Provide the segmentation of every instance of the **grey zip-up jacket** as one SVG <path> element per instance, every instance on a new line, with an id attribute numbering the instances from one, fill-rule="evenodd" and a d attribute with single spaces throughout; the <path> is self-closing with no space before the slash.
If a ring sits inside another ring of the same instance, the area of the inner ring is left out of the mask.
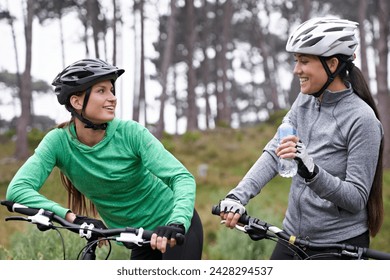
<path id="1" fill-rule="evenodd" d="M 338 92 L 325 91 L 321 102 L 316 98 L 300 93 L 290 110 L 287 114 L 297 129 L 298 136 L 306 146 L 309 154 L 319 168 L 318 174 L 309 182 L 298 175 L 293 177 L 289 195 L 288 207 L 283 223 L 284 230 L 289 234 L 319 242 L 336 242 L 345 240 L 361 234 L 368 230 L 366 206 L 376 169 L 379 152 L 379 148 L 383 134 L 382 126 L 371 108 L 353 92 L 349 84 L 349 89 Z M 234 194 L 245 206 L 278 172 L 277 168 L 278 158 L 274 152 L 278 144 L 275 136 L 265 147 L 262 154 L 238 185 L 228 194 Z"/>

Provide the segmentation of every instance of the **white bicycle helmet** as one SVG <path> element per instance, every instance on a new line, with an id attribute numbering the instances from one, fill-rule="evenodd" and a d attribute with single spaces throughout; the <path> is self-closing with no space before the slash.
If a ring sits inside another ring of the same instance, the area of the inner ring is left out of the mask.
<path id="1" fill-rule="evenodd" d="M 352 56 L 357 48 L 358 42 L 355 36 L 355 31 L 359 23 L 347 20 L 332 18 L 314 18 L 303 23 L 295 30 L 289 38 L 286 45 L 286 52 L 309 54 L 326 57 L 332 56 L 338 54 Z"/>

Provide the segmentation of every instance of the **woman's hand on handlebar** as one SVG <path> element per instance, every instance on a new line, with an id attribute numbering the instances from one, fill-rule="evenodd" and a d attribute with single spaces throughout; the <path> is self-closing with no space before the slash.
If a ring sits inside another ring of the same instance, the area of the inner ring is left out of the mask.
<path id="1" fill-rule="evenodd" d="M 167 245 L 169 245 L 172 249 L 172 247 L 176 246 L 177 243 L 175 238 L 177 234 L 183 234 L 184 236 L 185 230 L 184 225 L 180 224 L 169 224 L 171 225 L 157 227 L 152 236 L 150 240 L 150 244 L 153 250 L 157 249 L 164 253 L 166 252 Z"/>
<path id="2" fill-rule="evenodd" d="M 73 223 L 74 219 L 75 221 L 76 215 L 77 214 L 72 213 L 74 212 L 68 211 L 65 217 L 65 219 L 69 222 Z"/>
<path id="3" fill-rule="evenodd" d="M 234 228 L 237 224 L 242 214 L 246 212 L 245 208 L 237 197 L 231 194 L 224 199 L 220 201 L 220 206 L 219 204 L 220 212 L 220 216 L 222 220 L 225 220 L 225 226 L 230 228 Z"/>
<path id="4" fill-rule="evenodd" d="M 75 224 L 81 225 L 85 223 L 86 224 L 91 225 L 89 224 L 93 224 L 95 228 L 102 229 L 107 229 L 107 228 L 103 222 L 102 220 L 91 218 L 84 216 L 80 216 L 75 214 L 71 212 L 68 212 L 66 215 L 66 220 L 71 222 Z M 108 240 L 101 240 L 103 238 L 97 238 L 100 240 L 97 247 L 101 248 L 103 245 L 108 246 L 109 244 Z"/>
<path id="5" fill-rule="evenodd" d="M 225 221 L 225 226 L 233 229 L 238 223 L 239 220 L 241 216 L 239 213 L 227 212 L 220 212 L 220 215 L 221 219 Z"/>

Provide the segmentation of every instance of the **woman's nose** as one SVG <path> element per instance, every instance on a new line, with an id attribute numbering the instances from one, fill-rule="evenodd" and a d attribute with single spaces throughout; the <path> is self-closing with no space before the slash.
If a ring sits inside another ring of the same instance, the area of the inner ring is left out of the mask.
<path id="1" fill-rule="evenodd" d="M 299 63 L 297 63 L 294 65 L 293 74 L 299 74 L 301 71 L 301 67 L 300 69 Z"/>
<path id="2" fill-rule="evenodd" d="M 117 97 L 116 97 L 115 93 L 111 92 L 111 93 L 108 98 L 108 100 L 114 102 L 115 101 L 116 102 L 117 101 Z"/>

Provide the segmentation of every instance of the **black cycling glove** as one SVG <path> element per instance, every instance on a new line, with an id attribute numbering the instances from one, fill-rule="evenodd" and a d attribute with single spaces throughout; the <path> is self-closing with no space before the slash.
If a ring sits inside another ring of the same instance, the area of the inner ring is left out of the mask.
<path id="1" fill-rule="evenodd" d="M 72 222 L 75 224 L 81 225 L 84 223 L 89 224 L 87 225 L 93 224 L 94 226 L 94 228 L 103 229 L 107 229 L 107 228 L 103 222 L 103 221 L 97 219 L 89 218 L 90 217 L 76 215 L 76 217 L 74 221 Z"/>
<path id="2" fill-rule="evenodd" d="M 185 229 L 183 224 L 169 224 L 171 225 L 163 226 L 159 226 L 155 229 L 154 233 L 156 233 L 158 237 L 166 237 L 168 240 L 172 238 L 175 239 L 176 239 L 176 235 L 179 234 L 184 235 L 185 233 Z"/>

